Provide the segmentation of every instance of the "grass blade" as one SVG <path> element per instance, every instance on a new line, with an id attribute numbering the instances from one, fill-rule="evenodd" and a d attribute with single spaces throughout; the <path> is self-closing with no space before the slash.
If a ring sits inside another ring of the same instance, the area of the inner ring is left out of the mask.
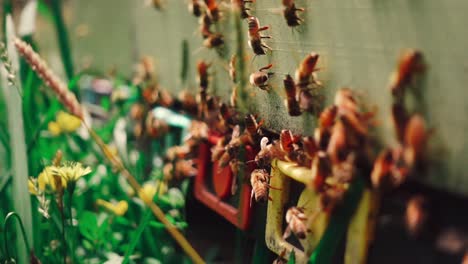
<path id="1" fill-rule="evenodd" d="M 24 131 L 22 105 L 22 99 L 16 89 L 21 90 L 19 82 L 15 82 L 13 85 L 9 84 L 7 75 L 12 73 L 7 73 L 4 69 L 2 61 L 2 67 L 1 76 L 3 92 L 7 108 L 8 120 L 8 128 L 10 139 L 11 154 L 12 178 L 12 194 L 14 206 L 14 210 L 21 216 L 24 225 L 28 243 L 32 245 L 32 220 L 31 203 L 28 188 L 28 172 L 26 148 Z M 27 263 L 29 251 L 21 240 L 17 240 L 17 245 L 18 263 Z M 9 40 L 13 40 L 15 36 L 13 28 L 13 24 L 10 14 L 6 18 L 7 40 L 12 44 Z M 18 58 L 16 51 L 12 45 L 8 45 L 8 52 L 13 58 Z M 12 62 L 13 67 L 17 72 L 18 66 L 18 60 Z M 15 85 L 18 87 L 11 87 Z"/>

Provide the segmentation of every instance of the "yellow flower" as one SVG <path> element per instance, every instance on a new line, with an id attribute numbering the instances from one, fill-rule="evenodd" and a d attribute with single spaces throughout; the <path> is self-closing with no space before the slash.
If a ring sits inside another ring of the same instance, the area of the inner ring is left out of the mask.
<path id="1" fill-rule="evenodd" d="M 28 181 L 28 188 L 29 192 L 33 195 L 37 195 L 39 194 L 38 192 L 37 181 L 35 179 L 31 178 Z"/>
<path id="2" fill-rule="evenodd" d="M 76 131 L 81 125 L 81 119 L 75 116 L 65 112 L 61 111 L 57 114 L 56 121 L 62 131 L 68 133 Z"/>
<path id="3" fill-rule="evenodd" d="M 161 195 L 167 192 L 167 185 L 165 182 L 157 181 L 155 182 L 146 182 L 138 192 L 138 196 L 146 203 L 147 203 L 151 202 L 156 194 Z"/>
<path id="4" fill-rule="evenodd" d="M 121 216 L 125 214 L 128 209 L 128 205 L 127 201 L 123 200 L 122 200 L 117 203 L 112 203 L 101 199 L 97 199 L 96 201 L 97 205 L 104 207 L 107 210 L 115 214 L 116 215 Z"/>
<path id="5" fill-rule="evenodd" d="M 58 123 L 53 121 L 48 123 L 48 130 L 52 136 L 58 136 L 62 131 Z"/>
<path id="6" fill-rule="evenodd" d="M 65 180 L 65 182 L 75 182 L 80 178 L 85 175 L 89 174 L 92 171 L 90 167 L 84 167 L 81 163 L 77 162 L 70 162 L 58 167 L 54 167 L 53 172 L 55 174 L 59 176 Z"/>
<path id="7" fill-rule="evenodd" d="M 46 190 L 48 186 L 52 191 L 56 191 L 57 187 L 57 183 L 56 181 L 60 179 L 62 187 L 66 187 L 66 180 L 60 177 L 54 177 L 54 170 L 57 168 L 53 166 L 48 166 L 43 169 L 43 170 L 39 175 L 37 180 L 38 182 L 38 190 L 41 192 L 47 191 Z"/>

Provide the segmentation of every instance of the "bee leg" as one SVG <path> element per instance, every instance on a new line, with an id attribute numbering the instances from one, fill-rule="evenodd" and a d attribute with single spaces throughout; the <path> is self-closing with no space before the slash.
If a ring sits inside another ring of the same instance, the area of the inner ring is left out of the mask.
<path id="1" fill-rule="evenodd" d="M 273 199 L 269 196 L 268 195 L 268 200 L 272 202 L 273 202 Z"/>
<path id="2" fill-rule="evenodd" d="M 265 26 L 260 28 L 256 31 L 258 32 L 266 30 L 270 29 L 269 28 L 269 26 Z"/>
<path id="3" fill-rule="evenodd" d="M 272 48 L 265 44 L 266 43 L 261 43 L 261 45 L 264 49 L 265 48 L 269 50 L 272 51 Z"/>
<path id="4" fill-rule="evenodd" d="M 275 190 L 282 190 L 282 188 L 272 187 L 274 186 L 268 185 L 268 188 Z"/>
<path id="5" fill-rule="evenodd" d="M 273 67 L 273 64 L 269 64 L 269 65 L 263 67 L 259 69 L 259 71 L 263 71 L 269 69 Z M 269 77 L 270 76 L 274 74 L 273 73 L 269 73 L 271 72 L 267 73 Z"/>

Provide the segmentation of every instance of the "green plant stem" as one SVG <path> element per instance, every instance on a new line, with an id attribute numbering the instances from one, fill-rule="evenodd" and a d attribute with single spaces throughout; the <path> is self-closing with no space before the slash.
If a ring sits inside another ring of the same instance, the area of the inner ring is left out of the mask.
<path id="1" fill-rule="evenodd" d="M 6 42 L 6 33 L 5 35 L 6 29 L 6 20 L 7 14 L 11 14 L 12 12 L 12 5 L 11 0 L 4 0 L 3 3 L 3 12 L 2 21 L 3 25 L 2 32 L 5 34 L 2 34 L 2 42 Z"/>
<path id="2" fill-rule="evenodd" d="M 61 0 L 51 0 L 51 9 L 59 43 L 59 46 L 63 64 L 68 79 L 71 80 L 74 75 L 73 61 L 72 60 L 71 51 L 68 34 L 63 18 L 61 10 Z M 77 92 L 75 89 L 74 93 L 77 94 Z"/>
<path id="3" fill-rule="evenodd" d="M 123 259 L 123 264 L 127 264 L 129 262 L 131 254 L 132 254 L 135 249 L 136 246 L 142 235 L 144 230 L 150 221 L 151 219 L 151 214 L 152 216 L 151 210 L 147 210 L 137 230 L 135 235 L 132 240 L 125 254 L 124 261 Z"/>
<path id="4" fill-rule="evenodd" d="M 9 222 L 12 217 L 15 217 L 19 223 L 23 238 L 23 241 L 25 245 L 28 250 L 31 250 L 30 244 L 29 244 L 25 230 L 21 219 L 19 215 L 15 212 L 9 212 L 5 218 L 5 219 L 3 227 L 5 249 L 6 253 L 7 259 L 10 259 L 10 254 L 8 244 L 8 236 L 7 227 Z"/>
<path id="5" fill-rule="evenodd" d="M 66 264 L 67 250 L 66 231 L 66 226 L 65 221 L 66 223 L 65 214 L 63 210 L 63 196 L 60 202 L 62 204 L 58 206 L 61 214 L 62 236 L 63 250 L 63 263 Z"/>
<path id="6" fill-rule="evenodd" d="M 69 223 L 70 227 L 69 238 L 70 255 L 71 255 L 72 263 L 73 263 L 76 261 L 74 244 L 75 239 L 76 239 L 74 226 L 73 223 L 72 205 L 73 197 L 73 192 L 69 192 L 69 199 L 68 204 L 69 218 L 70 222 Z"/>

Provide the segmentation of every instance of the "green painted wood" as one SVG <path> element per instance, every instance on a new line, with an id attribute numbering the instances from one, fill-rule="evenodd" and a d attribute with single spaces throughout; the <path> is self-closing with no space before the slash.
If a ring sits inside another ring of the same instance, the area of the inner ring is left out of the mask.
<path id="1" fill-rule="evenodd" d="M 466 49 L 468 42 L 466 32 L 468 4 L 467 0 L 391 0 L 297 0 L 297 5 L 306 9 L 303 15 L 305 23 L 295 31 L 288 28 L 280 13 L 281 0 L 256 0 L 252 13 L 259 17 L 261 24 L 272 26 L 269 32 L 274 38 L 267 43 L 275 49 L 270 56 L 257 57 L 252 63 L 252 52 L 246 49 L 248 73 L 271 62 L 276 73 L 272 80 L 272 92 L 268 93 L 246 86 L 248 93 L 256 97 L 250 97 L 248 105 L 251 110 L 258 111 L 268 126 L 277 129 L 287 127 L 299 132 L 311 132 L 315 121 L 311 116 L 290 118 L 283 107 L 284 92 L 281 83 L 284 73 L 293 73 L 299 61 L 311 50 L 321 54 L 319 78 L 324 82 L 328 103 L 337 88 L 348 86 L 359 90 L 369 103 L 378 107 L 379 132 L 388 143 L 392 143 L 393 132 L 389 114 L 391 100 L 387 86 L 389 77 L 402 50 L 406 48 L 417 48 L 423 52 L 429 67 L 422 89 L 426 107 L 424 112 L 435 132 L 432 141 L 437 153 L 435 163 L 424 180 L 435 186 L 468 195 L 468 176 L 465 167 L 465 161 L 468 156 L 468 142 L 465 135 L 468 130 L 466 92 L 468 61 Z M 220 57 L 213 51 L 201 47 L 202 40 L 197 33 L 197 19 L 189 14 L 186 0 L 165 0 L 165 10 L 160 12 L 141 1 L 115 0 L 74 0 L 69 2 L 65 17 L 70 26 L 75 62 L 80 65 L 91 58 L 93 67 L 104 70 L 114 66 L 121 72 L 129 72 L 137 58 L 145 54 L 155 56 L 161 84 L 175 93 L 181 89 L 188 88 L 195 92 L 195 62 L 202 58 L 213 63 L 211 90 L 227 99 L 231 86 L 226 69 L 228 60 Z M 228 1 L 223 2 L 224 17 L 220 27 L 226 38 L 228 53 L 226 59 L 235 49 L 236 32 L 229 11 Z M 183 86 L 180 77 L 182 62 L 182 42 L 187 39 L 190 56 L 187 86 Z M 87 25 L 90 33 L 85 37 L 79 37 L 74 33 L 78 25 Z M 247 23 L 242 21 L 243 31 L 247 29 Z M 38 39 L 47 42 L 41 34 Z"/>

